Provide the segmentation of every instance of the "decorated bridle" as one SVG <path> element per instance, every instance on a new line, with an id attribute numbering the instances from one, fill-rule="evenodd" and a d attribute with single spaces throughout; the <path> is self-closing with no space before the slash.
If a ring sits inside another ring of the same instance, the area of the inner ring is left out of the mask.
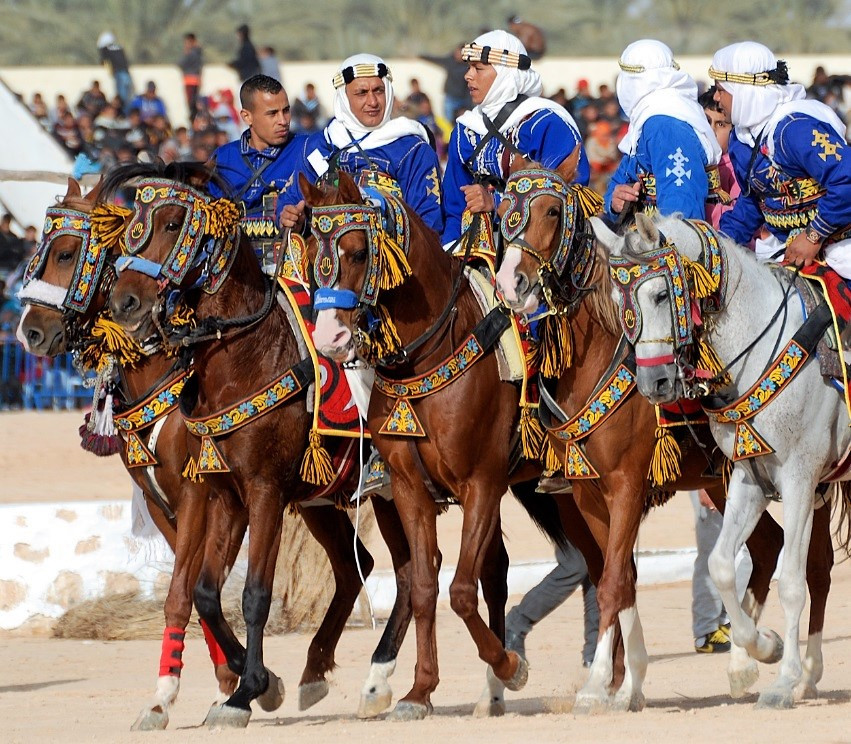
<path id="1" fill-rule="evenodd" d="M 691 398 L 702 397 L 724 380 L 718 378 L 723 366 L 717 356 L 698 331 L 703 324 L 705 313 L 717 313 L 724 307 L 726 292 L 726 258 L 717 232 L 707 223 L 697 220 L 685 220 L 686 224 L 698 234 L 703 248 L 699 262 L 693 262 L 679 252 L 674 244 L 662 235 L 659 247 L 641 255 L 639 263 L 636 257 L 610 256 L 609 262 L 623 329 L 628 341 L 633 344 L 667 344 L 671 346 L 671 353 L 655 357 L 635 359 L 638 366 L 677 365 L 683 380 L 686 396 Z M 638 340 L 642 326 L 641 310 L 637 300 L 638 289 L 646 282 L 657 277 L 663 278 L 667 284 L 672 320 L 672 335 L 664 338 Z M 697 359 L 693 363 L 688 360 L 696 355 Z"/>
<path id="2" fill-rule="evenodd" d="M 528 168 L 513 173 L 507 182 L 504 198 L 509 205 L 501 220 L 501 230 L 507 246 L 518 248 L 535 259 L 539 264 L 537 272 L 540 286 L 550 314 L 568 312 L 589 289 L 588 281 L 593 269 L 595 252 L 592 232 L 586 221 L 587 217 L 599 212 L 603 202 L 595 192 L 578 184 L 567 184 L 558 173 L 541 168 Z M 558 246 L 549 259 L 522 238 L 531 217 L 531 206 L 535 199 L 546 195 L 555 197 L 561 204 L 560 224 L 561 228 Z"/>

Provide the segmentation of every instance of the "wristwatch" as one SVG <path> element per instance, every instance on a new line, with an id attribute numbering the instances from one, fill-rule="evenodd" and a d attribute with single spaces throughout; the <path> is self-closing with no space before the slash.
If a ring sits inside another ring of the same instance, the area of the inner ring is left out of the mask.
<path id="1" fill-rule="evenodd" d="M 820 245 L 824 239 L 822 235 L 811 226 L 808 226 L 805 231 L 805 236 L 807 241 L 814 245 Z"/>

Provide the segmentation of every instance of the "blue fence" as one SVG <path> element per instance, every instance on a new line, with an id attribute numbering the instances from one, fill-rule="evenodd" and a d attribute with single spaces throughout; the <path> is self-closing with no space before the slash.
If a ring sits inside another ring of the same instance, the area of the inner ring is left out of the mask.
<path id="1" fill-rule="evenodd" d="M 80 408 L 91 402 L 92 391 L 84 387 L 82 379 L 74 367 L 70 353 L 53 358 L 42 358 L 27 353 L 19 342 L 12 340 L 2 340 L 0 344 L 0 410 L 15 408 L 38 409 L 67 409 Z"/>

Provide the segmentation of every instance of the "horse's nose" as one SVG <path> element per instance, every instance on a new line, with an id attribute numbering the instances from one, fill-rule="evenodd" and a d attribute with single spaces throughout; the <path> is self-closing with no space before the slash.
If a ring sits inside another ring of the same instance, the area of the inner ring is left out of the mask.
<path id="1" fill-rule="evenodd" d="M 30 349 L 34 349 L 40 347 L 45 338 L 43 331 L 35 327 L 31 327 L 25 331 L 25 338 Z"/>
<path id="2" fill-rule="evenodd" d="M 128 293 L 121 297 L 118 307 L 119 312 L 125 316 L 129 316 L 141 307 L 141 301 L 134 293 Z"/>
<path id="3" fill-rule="evenodd" d="M 656 394 L 660 399 L 670 395 L 672 391 L 672 381 L 667 377 L 661 377 L 655 381 L 655 390 Z"/>
<path id="4" fill-rule="evenodd" d="M 519 272 L 515 274 L 515 291 L 518 298 L 521 298 L 525 297 L 529 290 L 530 284 L 528 277 L 524 274 Z"/>

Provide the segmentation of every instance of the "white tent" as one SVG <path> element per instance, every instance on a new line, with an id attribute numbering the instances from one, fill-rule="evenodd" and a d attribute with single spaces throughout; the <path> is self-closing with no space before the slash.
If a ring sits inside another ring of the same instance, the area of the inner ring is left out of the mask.
<path id="1" fill-rule="evenodd" d="M 19 181 L 8 172 L 25 175 L 37 171 L 71 175 L 72 159 L 53 137 L 44 130 L 25 105 L 21 103 L 4 82 L 0 79 L 0 172 L 7 171 L 0 176 L 0 209 L 10 213 L 20 226 L 32 224 L 40 229 L 47 207 L 54 203 L 57 195 L 65 194 L 65 186 L 55 182 Z"/>

